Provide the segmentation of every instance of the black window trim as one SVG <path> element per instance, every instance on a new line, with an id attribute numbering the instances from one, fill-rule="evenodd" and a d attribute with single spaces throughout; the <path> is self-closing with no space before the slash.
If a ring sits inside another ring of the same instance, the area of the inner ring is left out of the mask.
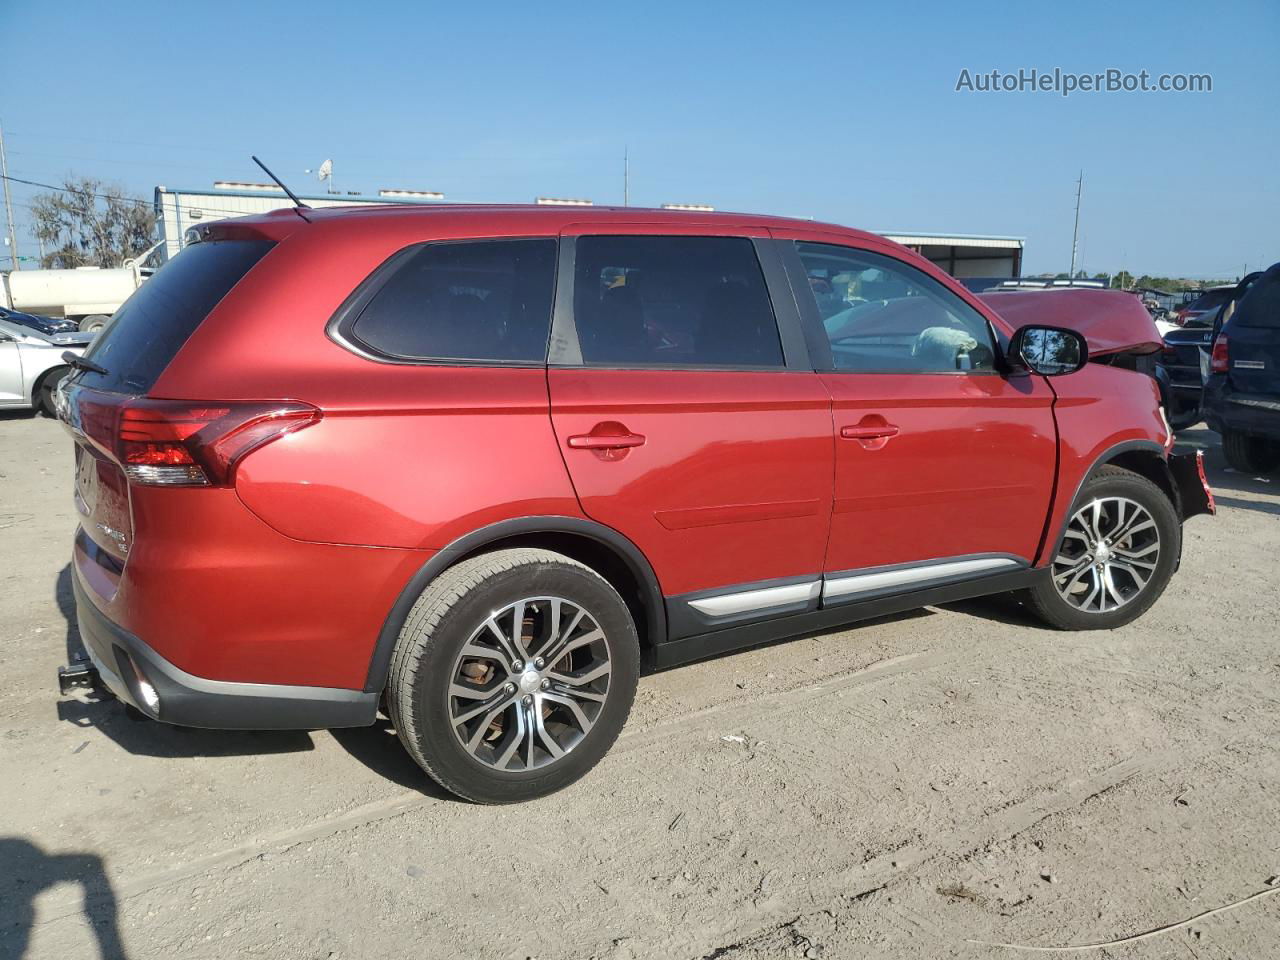
<path id="1" fill-rule="evenodd" d="M 956 294 L 910 263 L 886 253 L 838 241 L 778 238 L 779 254 L 787 273 L 804 328 L 810 351 L 815 360 L 813 369 L 817 372 L 853 376 L 865 375 L 938 376 L 1004 376 L 1007 371 L 1004 355 L 1005 342 L 987 317 Z M 933 283 L 968 307 L 981 318 L 988 332 L 994 355 L 993 367 L 988 370 L 947 370 L 925 371 L 883 370 L 854 370 L 840 369 L 835 366 L 833 352 L 814 297 L 808 291 L 808 275 L 798 251 L 798 244 L 803 242 L 841 248 L 856 254 L 868 255 L 891 261 Z"/>
<path id="2" fill-rule="evenodd" d="M 342 348 L 367 360 L 388 365 L 499 368 L 514 367 L 536 369 L 546 367 L 548 346 L 544 345 L 543 358 L 539 360 L 440 358 L 407 357 L 381 351 L 360 339 L 354 332 L 353 327 L 366 306 L 405 263 L 425 247 L 452 244 L 473 244 L 498 241 L 549 240 L 562 247 L 561 238 L 553 234 L 536 235 L 463 237 L 427 240 L 411 244 L 394 252 L 359 283 L 333 314 L 326 325 L 325 334 Z M 553 317 L 557 278 L 553 270 Z M 554 323 L 548 323 L 548 343 L 551 339 Z M 562 262 L 558 251 L 554 259 L 558 266 Z"/>
<path id="3" fill-rule="evenodd" d="M 603 224 L 598 231 L 561 236 L 548 362 L 549 366 L 605 371 L 616 370 L 666 372 L 744 372 L 773 374 L 802 372 L 813 373 L 813 367 L 795 298 L 775 243 L 768 238 L 735 233 L 720 233 L 711 228 L 706 232 L 667 234 L 627 231 L 628 224 Z M 576 241 L 580 236 L 599 237 L 638 237 L 668 239 L 745 239 L 751 241 L 764 281 L 776 323 L 783 355 L 783 364 L 779 366 L 690 364 L 589 364 L 584 362 L 574 316 L 574 291 L 576 271 Z"/>

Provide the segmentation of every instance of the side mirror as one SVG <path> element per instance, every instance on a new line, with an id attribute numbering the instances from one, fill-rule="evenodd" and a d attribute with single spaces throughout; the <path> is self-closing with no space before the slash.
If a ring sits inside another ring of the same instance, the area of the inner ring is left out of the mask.
<path id="1" fill-rule="evenodd" d="M 1082 368 L 1088 362 L 1088 347 L 1085 338 L 1076 331 L 1055 327 L 1028 325 L 1018 329 L 1011 340 L 1007 359 L 1015 369 L 1021 368 L 1045 376 L 1056 376 L 1072 373 Z"/>

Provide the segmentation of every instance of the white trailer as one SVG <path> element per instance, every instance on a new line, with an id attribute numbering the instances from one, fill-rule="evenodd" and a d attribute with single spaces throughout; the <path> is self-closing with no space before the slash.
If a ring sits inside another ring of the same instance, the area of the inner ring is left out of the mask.
<path id="1" fill-rule="evenodd" d="M 75 319 L 83 332 L 93 332 L 102 328 L 117 309 L 163 262 L 181 252 L 194 228 L 213 221 L 262 213 L 293 205 L 286 195 L 274 185 L 220 181 L 210 190 L 156 188 L 154 205 L 159 241 L 137 258 L 127 261 L 119 268 L 36 269 L 0 274 L 0 304 L 14 310 Z M 301 197 L 308 206 L 317 207 L 439 202 L 444 195 L 417 191 L 382 191 L 387 195 L 375 198 L 356 195 L 331 194 Z"/>
<path id="2" fill-rule="evenodd" d="M 95 332 L 103 327 L 115 311 L 155 269 L 154 262 L 162 244 L 157 243 L 136 258 L 128 260 L 119 268 L 82 267 L 71 269 L 42 269 L 14 271 L 0 276 L 0 305 L 23 312 L 63 317 L 77 321 L 82 331 Z"/>

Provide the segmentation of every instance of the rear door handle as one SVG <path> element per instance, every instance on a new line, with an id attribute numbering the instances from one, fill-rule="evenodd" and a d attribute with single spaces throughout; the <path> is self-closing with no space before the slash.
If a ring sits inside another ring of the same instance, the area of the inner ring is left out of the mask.
<path id="1" fill-rule="evenodd" d="M 587 434 L 568 437 L 568 446 L 575 449 L 602 450 L 624 449 L 642 446 L 646 441 L 646 436 L 630 433 L 615 435 L 609 435 Z"/>
<path id="2" fill-rule="evenodd" d="M 860 440 L 885 439 L 898 435 L 900 429 L 895 425 L 890 424 L 872 425 L 860 425 L 845 426 L 841 428 L 840 434 L 842 438 Z"/>

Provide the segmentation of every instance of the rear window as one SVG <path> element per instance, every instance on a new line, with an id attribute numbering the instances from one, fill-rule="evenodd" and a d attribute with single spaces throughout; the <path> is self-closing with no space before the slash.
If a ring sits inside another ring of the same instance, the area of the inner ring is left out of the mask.
<path id="1" fill-rule="evenodd" d="M 349 329 L 351 338 L 376 353 L 390 358 L 412 360 L 544 363 L 551 317 L 557 243 L 552 239 L 515 239 L 433 243 L 424 245 L 406 259 L 370 298 Z"/>
<path id="2" fill-rule="evenodd" d="M 263 241 L 216 241 L 192 245 L 170 260 L 139 288 L 115 313 L 112 320 L 87 351 L 86 357 L 107 370 L 106 375 L 84 370 L 78 374 L 78 383 L 100 390 L 128 393 L 146 393 L 186 341 L 219 302 L 274 244 Z"/>
<path id="3" fill-rule="evenodd" d="M 1233 293 L 1233 289 L 1229 288 L 1209 291 L 1196 298 L 1187 308 L 1190 311 L 1202 311 L 1215 309 L 1226 303 Z"/>

